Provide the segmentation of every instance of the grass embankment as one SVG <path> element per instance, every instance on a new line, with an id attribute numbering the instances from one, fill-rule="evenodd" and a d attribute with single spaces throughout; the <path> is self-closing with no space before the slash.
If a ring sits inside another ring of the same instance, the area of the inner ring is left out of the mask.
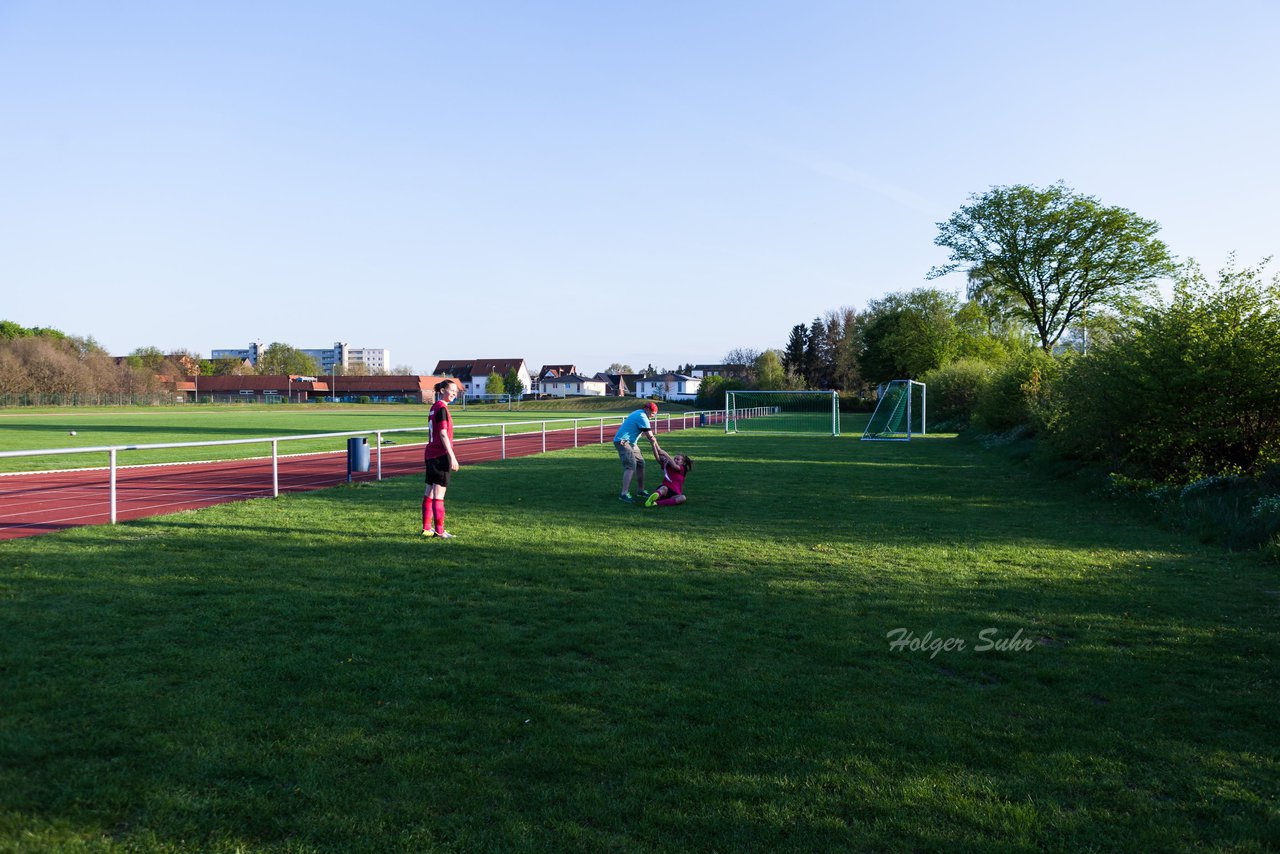
<path id="1" fill-rule="evenodd" d="M 1280 767 L 1275 736 L 1277 576 L 1268 568 L 1114 514 L 975 447 L 943 439 L 902 444 L 724 435 L 703 431 L 664 439 L 697 459 L 683 508 L 647 510 L 617 502 L 617 462 L 607 447 L 466 467 L 450 490 L 450 542 L 417 538 L 420 481 L 415 477 L 0 543 L 0 850 L 487 850 L 1265 850 L 1280 847 Z M 960 638 L 965 649 L 890 649 L 895 628 L 932 641 Z M 979 651 L 983 632 L 1030 648 Z"/>

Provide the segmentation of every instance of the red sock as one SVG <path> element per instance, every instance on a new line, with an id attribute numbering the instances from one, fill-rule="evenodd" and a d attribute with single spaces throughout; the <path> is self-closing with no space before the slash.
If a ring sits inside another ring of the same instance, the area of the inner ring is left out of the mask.
<path id="1" fill-rule="evenodd" d="M 435 522 L 435 529 L 436 533 L 443 533 L 445 529 L 445 504 L 443 499 L 433 499 Z"/>
<path id="2" fill-rule="evenodd" d="M 655 503 L 659 506 L 675 506 L 680 503 L 675 496 L 660 499 Z"/>
<path id="3" fill-rule="evenodd" d="M 432 519 L 433 499 L 424 496 L 422 503 L 422 529 L 425 531 L 432 530 L 433 523 Z"/>

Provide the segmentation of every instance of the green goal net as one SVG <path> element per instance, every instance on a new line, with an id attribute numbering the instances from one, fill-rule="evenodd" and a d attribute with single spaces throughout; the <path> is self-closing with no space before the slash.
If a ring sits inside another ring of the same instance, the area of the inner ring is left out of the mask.
<path id="1" fill-rule="evenodd" d="M 819 391 L 730 391 L 726 393 L 725 425 L 727 433 L 781 433 L 839 435 L 838 393 L 831 390 Z"/>
<path id="2" fill-rule="evenodd" d="M 911 380 L 893 380 L 881 389 L 876 407 L 862 437 L 863 440 L 897 441 L 909 441 L 912 437 L 926 434 L 926 412 L 927 390 L 925 384 Z"/>

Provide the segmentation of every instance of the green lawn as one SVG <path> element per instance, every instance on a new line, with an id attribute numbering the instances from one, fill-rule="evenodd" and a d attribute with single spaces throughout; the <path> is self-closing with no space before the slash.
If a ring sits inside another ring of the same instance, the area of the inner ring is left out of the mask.
<path id="1" fill-rule="evenodd" d="M 665 446 L 696 458 L 684 507 L 647 510 L 617 502 L 617 459 L 601 446 L 463 468 L 449 494 L 451 541 L 420 540 L 418 477 L 271 499 L 0 543 L 0 851 L 428 851 L 1273 850 L 1280 846 L 1280 763 L 1276 730 L 1279 583 L 1275 568 L 1153 528 L 974 445 L 939 437 L 907 444 L 695 432 L 664 437 Z M 888 635 L 901 627 L 921 639 L 963 638 L 964 650 L 891 650 Z M 977 650 L 986 630 L 1032 642 L 1028 650 Z"/>
<path id="2" fill-rule="evenodd" d="M 407 405 L 210 405 L 179 407 L 71 408 L 39 410 L 0 410 L 0 450 L 27 450 L 229 440 L 352 431 L 426 427 L 427 406 Z M 575 418 L 585 426 L 604 417 L 612 423 L 637 407 L 633 400 L 612 407 L 574 408 L 555 401 L 534 408 L 532 401 L 513 411 L 489 406 L 452 409 L 460 438 L 498 432 L 494 430 L 464 429 L 467 424 L 506 424 L 553 419 L 562 427 L 571 427 Z M 270 443 L 134 452 L 121 455 L 120 464 L 135 464 L 237 458 L 270 455 Z M 0 458 L 0 472 L 45 470 L 106 465 L 106 453 Z M 281 454 L 343 449 L 345 440 L 339 439 L 290 441 L 281 444 Z M 425 441 L 425 432 L 388 436 L 396 442 Z M 686 409 L 664 404 L 663 413 L 679 417 Z"/>

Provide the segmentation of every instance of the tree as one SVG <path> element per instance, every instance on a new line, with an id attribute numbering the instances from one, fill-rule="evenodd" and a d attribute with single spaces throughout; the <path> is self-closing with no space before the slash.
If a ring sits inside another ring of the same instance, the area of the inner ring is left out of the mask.
<path id="1" fill-rule="evenodd" d="M 411 365 L 403 364 L 394 366 L 392 370 L 392 374 L 400 376 L 404 376 L 415 375 L 416 373 L 414 369 Z"/>
<path id="2" fill-rule="evenodd" d="M 970 282 L 971 295 L 999 306 L 1005 297 L 1014 316 L 1032 325 L 1043 349 L 1050 352 L 1067 328 L 1087 311 L 1111 310 L 1126 314 L 1137 311 L 1141 297 L 1152 290 L 1157 280 L 1172 275 L 1175 265 L 1166 245 L 1155 237 L 1160 225 L 1123 208 L 1103 206 L 1097 198 L 1081 195 L 1061 183 L 1042 189 L 1027 185 L 997 186 L 982 195 L 971 195 L 971 204 L 961 207 L 948 221 L 939 223 L 935 244 L 952 250 L 949 263 L 932 269 L 927 277 L 936 278 L 964 266 L 975 273 Z"/>
<path id="3" fill-rule="evenodd" d="M 756 376 L 756 387 L 760 389 L 789 389 L 786 373 L 782 366 L 780 351 L 772 349 L 759 354 L 754 363 L 754 372 Z"/>
<path id="4" fill-rule="evenodd" d="M 723 357 L 723 364 L 742 366 L 750 368 L 762 352 L 758 349 L 746 347 L 740 347 L 729 350 Z"/>
<path id="5" fill-rule="evenodd" d="M 862 348 L 858 360 L 862 375 L 871 382 L 882 383 L 894 379 L 915 378 L 952 360 L 959 354 L 960 335 L 956 320 L 958 300 L 952 295 L 932 288 L 921 288 L 907 293 L 893 293 L 880 300 L 871 302 L 868 311 L 869 319 L 862 330 Z"/>
<path id="6" fill-rule="evenodd" d="M 792 327 L 789 339 L 781 358 L 783 369 L 790 373 L 803 374 L 805 355 L 808 345 L 808 326 L 802 323 Z"/>
<path id="7" fill-rule="evenodd" d="M 247 364 L 247 360 L 234 357 L 221 357 L 211 361 L 212 375 L 219 376 L 231 376 L 254 375 L 256 372 L 252 365 Z"/>
<path id="8" fill-rule="evenodd" d="M 830 374 L 830 386 L 836 389 L 862 391 L 865 386 L 857 359 L 860 347 L 861 329 L 864 319 L 864 315 L 851 307 L 844 307 L 838 310 L 826 312 L 824 324 L 826 337 L 825 348 L 828 354 Z"/>
<path id="9" fill-rule="evenodd" d="M 494 371 L 489 374 L 486 382 L 485 391 L 487 395 L 500 395 L 504 393 L 505 386 L 502 375 Z"/>
<path id="10" fill-rule="evenodd" d="M 130 365 L 136 367 L 144 367 L 152 371 L 160 371 L 165 360 L 165 354 L 158 348 L 151 346 L 136 348 L 127 358 Z"/>
<path id="11" fill-rule="evenodd" d="M 320 370 L 314 359 L 301 351 L 285 343 L 273 342 L 258 359 L 257 372 L 263 375 L 318 375 Z"/>
<path id="12" fill-rule="evenodd" d="M 614 362 L 606 369 L 605 373 L 610 374 L 630 374 L 634 373 L 630 365 L 625 363 Z"/>
<path id="13" fill-rule="evenodd" d="M 802 368 L 802 373 L 809 387 L 821 389 L 830 387 L 830 356 L 826 334 L 826 325 L 820 317 L 815 317 L 807 331 L 807 341 Z"/>
<path id="14" fill-rule="evenodd" d="M 524 394 L 524 386 L 515 367 L 511 367 L 503 378 L 503 386 L 505 393 L 511 395 L 513 399 L 517 399 Z"/>

